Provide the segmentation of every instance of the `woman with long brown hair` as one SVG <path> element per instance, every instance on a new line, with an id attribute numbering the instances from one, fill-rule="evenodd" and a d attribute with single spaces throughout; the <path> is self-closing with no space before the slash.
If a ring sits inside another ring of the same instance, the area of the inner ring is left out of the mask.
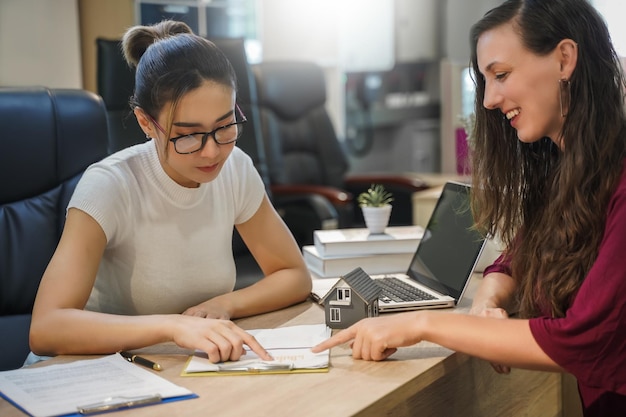
<path id="1" fill-rule="evenodd" d="M 472 204 L 477 227 L 486 233 L 499 236 L 505 244 L 505 252 L 484 273 L 483 281 L 474 299 L 470 315 L 418 312 L 364 320 L 336 335 L 315 349 L 320 351 L 352 339 L 353 357 L 369 360 L 384 360 L 400 347 L 426 340 L 491 361 L 498 372 L 506 372 L 512 367 L 571 373 L 577 378 L 585 416 L 618 416 L 626 410 L 626 187 L 626 122 L 623 105 L 624 77 L 604 21 L 586 0 L 508 0 L 485 15 L 471 30 L 472 67 L 476 85 Z"/>

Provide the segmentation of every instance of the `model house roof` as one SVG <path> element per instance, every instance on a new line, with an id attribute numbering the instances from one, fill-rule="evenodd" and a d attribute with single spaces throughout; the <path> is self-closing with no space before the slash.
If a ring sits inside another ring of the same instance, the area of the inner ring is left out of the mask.
<path id="1" fill-rule="evenodd" d="M 342 276 L 338 282 L 333 287 L 324 297 L 324 301 L 342 281 L 349 285 L 352 290 L 360 297 L 367 302 L 370 302 L 377 299 L 381 291 L 381 289 L 375 281 L 361 268 L 359 267 Z"/>

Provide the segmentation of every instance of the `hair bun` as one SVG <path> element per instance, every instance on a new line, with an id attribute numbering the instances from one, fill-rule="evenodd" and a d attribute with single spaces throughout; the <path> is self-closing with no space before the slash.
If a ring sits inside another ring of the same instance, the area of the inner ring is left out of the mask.
<path id="1" fill-rule="evenodd" d="M 192 34 L 193 32 L 189 26 L 184 22 L 169 20 L 165 20 L 156 24 L 148 26 L 139 25 L 129 28 L 122 39 L 122 51 L 125 59 L 131 67 L 136 67 L 140 59 L 150 45 L 160 40 L 180 34 Z"/>

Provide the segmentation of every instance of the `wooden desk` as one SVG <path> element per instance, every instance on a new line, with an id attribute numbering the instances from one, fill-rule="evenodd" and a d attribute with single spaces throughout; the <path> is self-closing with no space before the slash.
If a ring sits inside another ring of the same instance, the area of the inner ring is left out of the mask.
<path id="1" fill-rule="evenodd" d="M 401 349 L 386 362 L 369 362 L 352 359 L 347 345 L 333 349 L 331 353 L 332 366 L 329 373 L 313 374 L 204 377 L 179 377 L 189 352 L 170 344 L 154 346 L 143 350 L 145 356 L 160 363 L 164 369 L 160 375 L 198 394 L 200 398 L 117 412 L 110 416 L 156 417 L 165 416 L 300 416 L 377 416 L 540 416 L 544 417 L 561 416 L 561 374 L 514 370 L 508 375 L 497 375 L 487 363 L 427 342 Z M 323 308 L 311 302 L 305 302 L 283 310 L 237 321 L 245 329 L 278 327 L 289 325 L 321 323 L 324 319 Z M 8 417 L 24 416 L 21 412 L 0 398 L 0 416 Z M 57 357 L 49 362 L 56 363 L 72 360 L 77 357 Z M 457 311 L 465 310 L 472 302 L 466 297 Z M 475 286 L 481 278 L 475 277 L 470 285 Z"/>

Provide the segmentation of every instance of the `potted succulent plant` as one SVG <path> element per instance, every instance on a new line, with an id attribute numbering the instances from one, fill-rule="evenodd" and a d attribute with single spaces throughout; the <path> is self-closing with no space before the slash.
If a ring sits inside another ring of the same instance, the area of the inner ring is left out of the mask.
<path id="1" fill-rule="evenodd" d="M 375 234 L 383 233 L 389 222 L 392 206 L 393 197 L 391 193 L 386 190 L 382 184 L 372 184 L 368 190 L 358 195 L 357 202 L 361 208 L 367 228 L 369 229 L 370 233 Z"/>

